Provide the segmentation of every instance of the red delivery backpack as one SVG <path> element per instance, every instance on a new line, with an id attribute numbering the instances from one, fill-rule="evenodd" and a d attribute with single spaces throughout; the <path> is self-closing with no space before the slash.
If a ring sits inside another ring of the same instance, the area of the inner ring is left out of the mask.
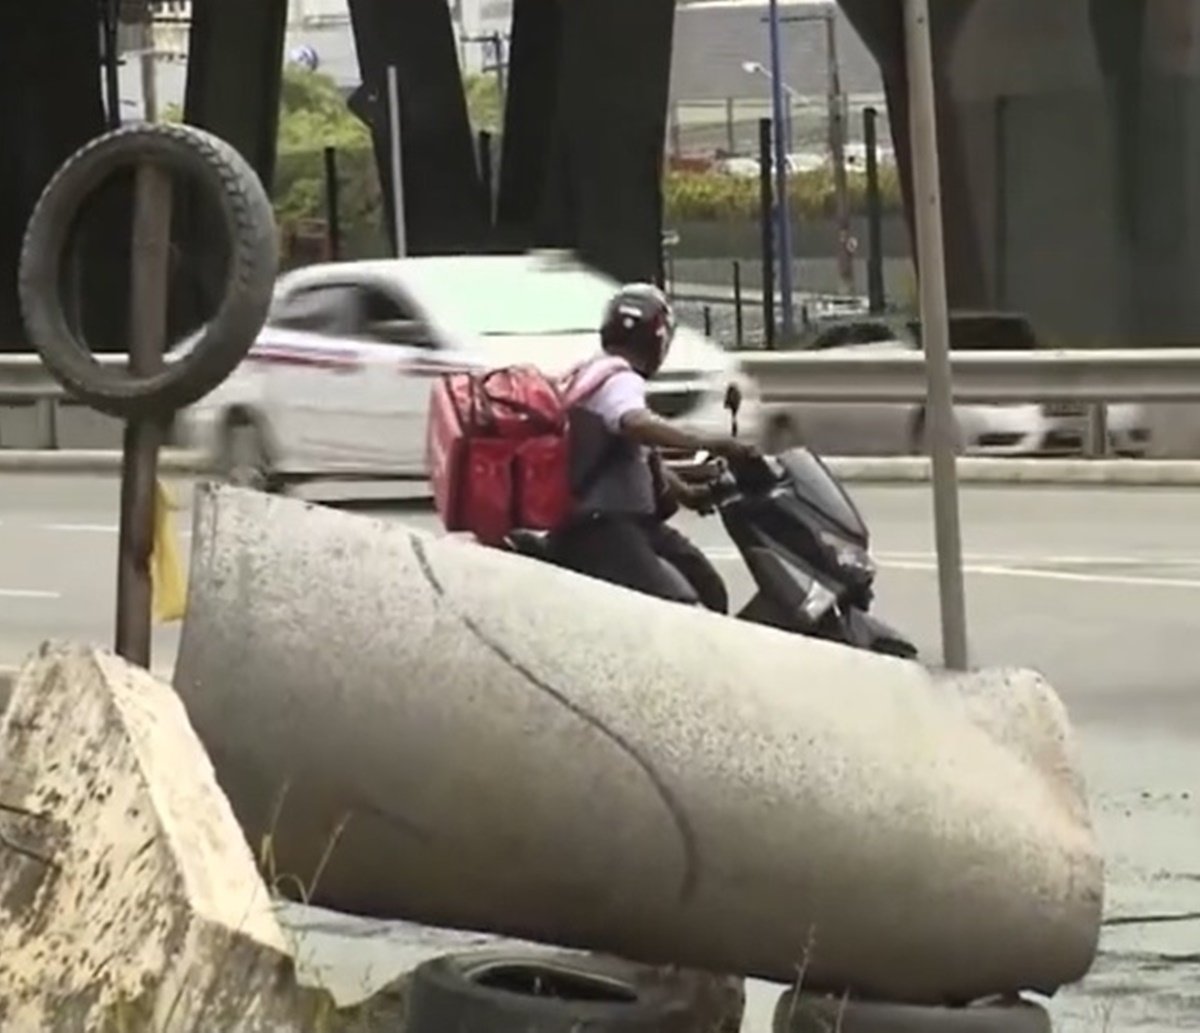
<path id="1" fill-rule="evenodd" d="M 433 387 L 427 433 L 427 460 L 436 508 L 447 531 L 471 531 L 483 544 L 499 545 L 514 528 L 549 531 L 560 527 L 571 513 L 573 502 L 569 471 L 569 409 L 590 397 L 617 373 L 630 368 L 623 358 L 604 357 L 581 364 L 558 383 L 533 366 L 512 366 L 484 372 L 456 372 L 442 375 Z"/>

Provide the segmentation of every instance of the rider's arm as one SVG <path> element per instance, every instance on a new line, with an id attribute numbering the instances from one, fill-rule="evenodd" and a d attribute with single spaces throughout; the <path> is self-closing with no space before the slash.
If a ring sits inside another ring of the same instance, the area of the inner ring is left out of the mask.
<path id="1" fill-rule="evenodd" d="M 743 446 L 734 439 L 728 437 L 697 434 L 686 430 L 659 417 L 648 409 L 637 409 L 625 413 L 620 420 L 620 433 L 629 440 L 650 447 L 695 451 L 705 450 L 724 455 L 745 450 Z"/>

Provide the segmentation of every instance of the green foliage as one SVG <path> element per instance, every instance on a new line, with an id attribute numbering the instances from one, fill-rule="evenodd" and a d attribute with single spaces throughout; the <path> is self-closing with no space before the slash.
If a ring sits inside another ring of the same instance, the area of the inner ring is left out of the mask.
<path id="1" fill-rule="evenodd" d="M 665 211 L 668 221 L 712 221 L 757 218 L 760 206 L 760 185 L 756 177 L 736 177 L 710 172 L 676 171 L 667 173 L 664 184 Z M 836 212 L 836 197 L 832 171 L 827 165 L 817 169 L 794 174 L 789 179 L 789 202 L 796 215 L 812 218 L 828 217 Z M 900 210 L 902 202 L 899 180 L 895 165 L 880 166 L 880 191 L 885 212 Z M 849 173 L 848 180 L 851 211 L 856 214 L 865 213 L 867 195 L 865 174 Z"/>
<path id="2" fill-rule="evenodd" d="M 494 73 L 467 75 L 464 80 L 469 119 L 475 130 L 485 130 L 495 133 L 500 131 L 502 120 L 502 114 L 499 84 Z"/>

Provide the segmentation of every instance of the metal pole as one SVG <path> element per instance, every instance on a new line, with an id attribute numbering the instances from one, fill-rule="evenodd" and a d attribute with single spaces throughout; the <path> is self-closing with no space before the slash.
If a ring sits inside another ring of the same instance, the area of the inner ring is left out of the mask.
<path id="1" fill-rule="evenodd" d="M 864 139 L 866 158 L 868 239 L 867 273 L 869 308 L 872 313 L 884 312 L 886 304 L 883 270 L 882 235 L 882 202 L 880 192 L 878 169 L 877 118 L 879 112 L 873 107 L 868 107 L 864 113 Z"/>
<path id="2" fill-rule="evenodd" d="M 769 0 L 769 14 L 773 119 L 776 129 L 774 136 L 776 205 L 777 212 L 780 267 L 780 285 L 783 332 L 785 339 L 790 342 L 795 336 L 793 297 L 792 248 L 788 193 L 787 142 L 785 138 L 785 111 L 781 51 L 781 36 L 778 0 Z"/>
<path id="3" fill-rule="evenodd" d="M 387 71 L 389 122 L 391 149 L 391 159 L 396 247 L 396 257 L 402 258 L 407 256 L 407 243 L 404 198 L 401 122 L 398 76 L 398 71 L 395 65 L 389 65 Z"/>
<path id="4" fill-rule="evenodd" d="M 733 263 L 733 283 L 735 314 L 735 347 L 740 350 L 744 345 L 744 324 L 741 262 L 736 259 Z"/>
<path id="5" fill-rule="evenodd" d="M 712 315 L 712 309 L 710 304 L 703 307 L 703 318 L 704 334 L 706 338 L 711 338 L 713 330 Z"/>
<path id="6" fill-rule="evenodd" d="M 774 297 L 774 240 L 772 214 L 773 210 L 773 198 L 770 155 L 772 147 L 772 121 L 764 117 L 759 123 L 760 202 L 763 319 L 764 323 L 764 342 L 767 349 L 774 349 L 776 335 Z"/>
<path id="7" fill-rule="evenodd" d="M 494 168 L 493 161 L 492 134 L 486 130 L 481 130 L 478 135 L 479 172 L 483 190 L 485 220 L 488 227 L 492 226 L 494 221 Z"/>
<path id="8" fill-rule="evenodd" d="M 153 583 L 151 563 L 154 539 L 154 522 L 158 453 L 166 432 L 167 420 L 153 416 L 129 421 L 125 430 L 122 469 L 116 628 L 116 652 L 131 663 L 149 669 L 151 658 Z M 165 170 L 147 163 L 137 171 L 132 247 L 129 364 L 132 373 L 149 374 L 163 368 L 167 329 L 172 183 Z"/>
<path id="9" fill-rule="evenodd" d="M 104 0 L 102 26 L 104 45 L 104 66 L 107 101 L 107 124 L 109 129 L 117 129 L 121 126 L 118 41 L 120 0 Z"/>
<path id="10" fill-rule="evenodd" d="M 838 264 L 843 290 L 848 294 L 855 294 L 854 267 L 849 245 L 851 233 L 849 197 L 845 155 L 846 132 L 837 47 L 836 12 L 832 10 L 825 19 L 827 40 L 828 108 L 830 154 L 834 179 L 836 206 L 839 231 Z"/>
<path id="11" fill-rule="evenodd" d="M 726 119 L 727 141 L 727 150 L 730 156 L 736 153 L 737 149 L 736 133 L 735 100 L 732 96 L 726 99 Z"/>
<path id="12" fill-rule="evenodd" d="M 506 84 L 504 42 L 502 34 L 496 30 L 491 35 L 496 65 L 495 69 L 497 78 L 498 98 L 500 112 L 504 111 L 506 104 Z"/>
<path id="13" fill-rule="evenodd" d="M 328 145 L 324 150 L 324 159 L 326 198 L 327 230 L 330 257 L 334 261 L 341 260 L 340 195 L 336 148 Z"/>
<path id="14" fill-rule="evenodd" d="M 927 421 L 930 432 L 936 545 L 938 564 L 944 662 L 949 669 L 966 670 L 968 655 L 956 465 L 956 433 L 949 354 L 949 334 L 932 52 L 928 0 L 905 0 L 905 35 L 908 73 L 915 216 L 918 251 L 922 336 L 928 380 Z"/>

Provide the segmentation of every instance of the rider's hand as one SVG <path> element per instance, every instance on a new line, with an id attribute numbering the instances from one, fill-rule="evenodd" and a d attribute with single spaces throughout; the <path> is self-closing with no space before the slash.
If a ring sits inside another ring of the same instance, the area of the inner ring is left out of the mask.
<path id="1" fill-rule="evenodd" d="M 746 461 L 755 459 L 760 457 L 759 450 L 752 445 L 731 437 L 719 439 L 713 443 L 713 451 L 727 459 L 735 461 Z"/>
<path id="2" fill-rule="evenodd" d="M 701 515 L 706 515 L 713 512 L 714 506 L 711 492 L 708 486 L 700 485 L 687 485 L 686 490 L 679 494 L 679 501 L 682 506 Z"/>

